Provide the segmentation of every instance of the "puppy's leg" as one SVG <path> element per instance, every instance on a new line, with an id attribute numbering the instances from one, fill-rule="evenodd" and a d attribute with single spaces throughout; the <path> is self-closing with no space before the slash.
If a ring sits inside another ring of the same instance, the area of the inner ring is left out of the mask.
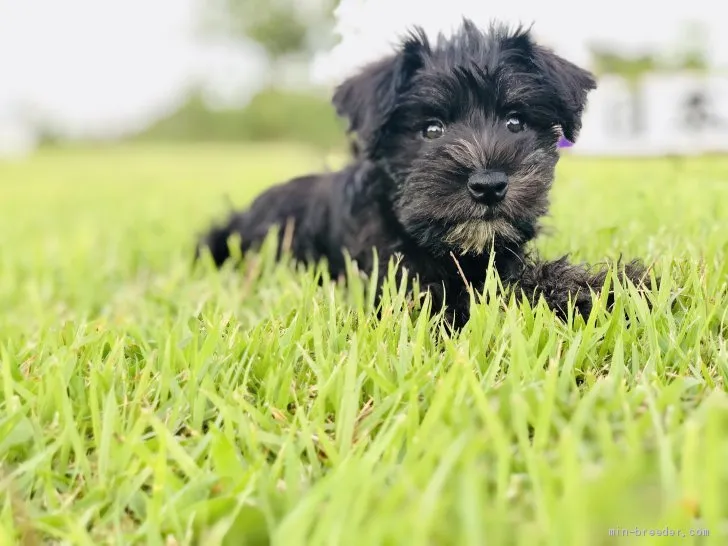
<path id="1" fill-rule="evenodd" d="M 586 320 L 592 309 L 592 292 L 599 293 L 604 285 L 608 271 L 606 267 L 595 271 L 587 264 L 570 264 L 565 256 L 557 260 L 548 262 L 532 262 L 527 264 L 518 279 L 511 283 L 516 288 L 521 290 L 534 306 L 542 295 L 548 305 L 562 320 L 566 320 L 570 300 L 574 305 L 575 312 L 579 314 Z M 617 274 L 621 283 L 628 278 L 637 288 L 644 288 L 647 280 L 647 270 L 640 261 L 636 260 L 618 267 Z M 607 298 L 607 306 L 610 311 L 614 303 L 614 293 L 611 288 Z"/>
<path id="2" fill-rule="evenodd" d="M 470 295 L 465 287 L 458 289 L 451 288 L 447 291 L 442 281 L 422 283 L 419 287 L 419 293 L 414 294 L 412 271 L 418 271 L 413 266 L 403 259 L 395 271 L 393 279 L 395 287 L 399 287 L 406 275 L 407 285 L 406 291 L 408 298 L 422 298 L 428 293 L 430 297 L 430 315 L 432 316 L 444 310 L 443 321 L 455 330 L 462 328 L 470 318 Z M 377 316 L 381 318 L 381 306 L 384 287 L 384 282 L 388 277 L 388 259 L 379 264 L 377 283 L 375 289 L 374 301 Z"/>
<path id="3" fill-rule="evenodd" d="M 463 288 L 456 293 L 447 298 L 445 305 L 444 322 L 451 327 L 454 332 L 464 327 L 470 318 L 470 303 L 471 305 L 470 295 L 467 289 Z M 435 290 L 442 290 L 442 284 L 431 287 L 431 293 Z M 438 311 L 442 308 L 438 305 L 437 307 L 433 306 L 433 313 Z M 433 295 L 433 304 L 436 300 Z"/>
<path id="4" fill-rule="evenodd" d="M 411 285 L 408 286 L 407 291 L 408 297 L 420 297 L 429 294 L 431 302 L 430 309 L 430 317 L 444 310 L 443 320 L 446 325 L 451 326 L 453 330 L 458 330 L 466 324 L 470 317 L 470 299 L 467 291 L 463 290 L 454 295 L 446 294 L 443 284 L 433 282 L 420 287 L 420 294 L 414 294 Z M 380 281 L 376 287 L 375 304 L 377 315 L 380 319 L 382 314 L 381 304 L 383 292 L 383 283 Z M 403 274 L 399 273 L 396 277 L 398 286 Z"/>

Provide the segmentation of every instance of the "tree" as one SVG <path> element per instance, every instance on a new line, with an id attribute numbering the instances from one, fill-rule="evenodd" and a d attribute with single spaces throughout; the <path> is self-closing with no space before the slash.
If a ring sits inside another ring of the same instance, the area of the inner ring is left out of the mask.
<path id="1" fill-rule="evenodd" d="M 678 45 L 677 51 L 673 56 L 674 61 L 673 64 L 679 71 L 689 71 L 704 74 L 708 71 L 709 67 L 708 57 L 707 53 L 709 49 L 708 40 L 709 35 L 708 30 L 703 22 L 697 21 L 688 21 L 684 23 L 681 35 L 676 42 Z"/>
<path id="2" fill-rule="evenodd" d="M 332 44 L 333 11 L 339 0 L 208 0 L 205 5 L 204 29 L 206 33 L 241 40 L 250 40 L 260 45 L 266 52 L 270 66 L 270 84 L 275 85 L 280 82 L 280 76 L 288 62 L 308 62 L 319 50 Z"/>

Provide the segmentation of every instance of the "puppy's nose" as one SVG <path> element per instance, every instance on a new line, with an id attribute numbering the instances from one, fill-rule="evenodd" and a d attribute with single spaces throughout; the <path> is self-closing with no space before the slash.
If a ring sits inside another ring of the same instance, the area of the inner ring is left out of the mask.
<path id="1" fill-rule="evenodd" d="M 467 185 L 469 192 L 474 199 L 479 202 L 491 205 L 498 203 L 503 200 L 507 192 L 508 180 L 507 175 L 502 171 L 495 171 L 488 170 L 475 173 L 469 177 Z"/>

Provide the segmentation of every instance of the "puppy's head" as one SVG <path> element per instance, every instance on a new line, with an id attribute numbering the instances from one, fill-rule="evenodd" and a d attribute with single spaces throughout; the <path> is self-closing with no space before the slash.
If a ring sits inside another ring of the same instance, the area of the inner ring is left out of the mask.
<path id="1" fill-rule="evenodd" d="M 332 100 L 339 114 L 349 119 L 349 130 L 356 134 L 363 156 L 379 164 L 392 178 L 391 200 L 395 213 L 409 235 L 436 254 L 452 251 L 477 254 L 487 251 L 491 243 L 523 243 L 534 236 L 538 220 L 547 211 L 548 197 L 558 159 L 557 143 L 561 134 L 574 143 L 578 135 L 588 92 L 597 86 L 593 75 L 534 42 L 527 30 L 493 26 L 485 33 L 466 20 L 457 33 L 447 40 L 441 36 L 433 45 L 419 28 L 405 39 L 396 54 L 368 66 L 338 87 Z"/>

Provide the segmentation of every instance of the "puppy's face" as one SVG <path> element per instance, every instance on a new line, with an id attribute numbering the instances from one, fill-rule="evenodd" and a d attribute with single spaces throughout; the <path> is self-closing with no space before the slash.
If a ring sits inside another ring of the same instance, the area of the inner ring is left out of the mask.
<path id="1" fill-rule="evenodd" d="M 557 145 L 559 133 L 543 110 L 543 104 L 553 99 L 550 90 L 540 87 L 527 76 L 518 76 L 515 67 L 506 63 L 487 73 L 474 65 L 446 72 L 436 66 L 414 77 L 412 89 L 404 94 L 392 114 L 387 134 L 383 136 L 381 144 L 388 169 L 397 183 L 393 200 L 398 218 L 407 231 L 421 243 L 436 252 L 451 249 L 461 253 L 481 253 L 489 248 L 491 243 L 522 242 L 533 236 L 537 219 L 547 211 L 547 198 L 558 157 Z"/>
<path id="2" fill-rule="evenodd" d="M 491 244 L 522 243 L 534 236 L 538 219 L 545 213 L 558 156 L 557 143 L 561 133 L 573 142 L 578 132 L 587 92 L 596 86 L 592 75 L 531 42 L 528 33 L 495 28 L 486 35 L 466 21 L 461 31 L 448 41 L 441 38 L 436 47 L 431 47 L 422 33 L 407 39 L 397 55 L 370 66 L 340 86 L 333 99 L 340 112 L 350 118 L 351 129 L 357 133 L 365 155 L 382 166 L 394 182 L 390 197 L 396 216 L 411 237 L 437 255 L 451 251 L 478 254 L 488 251 Z"/>

